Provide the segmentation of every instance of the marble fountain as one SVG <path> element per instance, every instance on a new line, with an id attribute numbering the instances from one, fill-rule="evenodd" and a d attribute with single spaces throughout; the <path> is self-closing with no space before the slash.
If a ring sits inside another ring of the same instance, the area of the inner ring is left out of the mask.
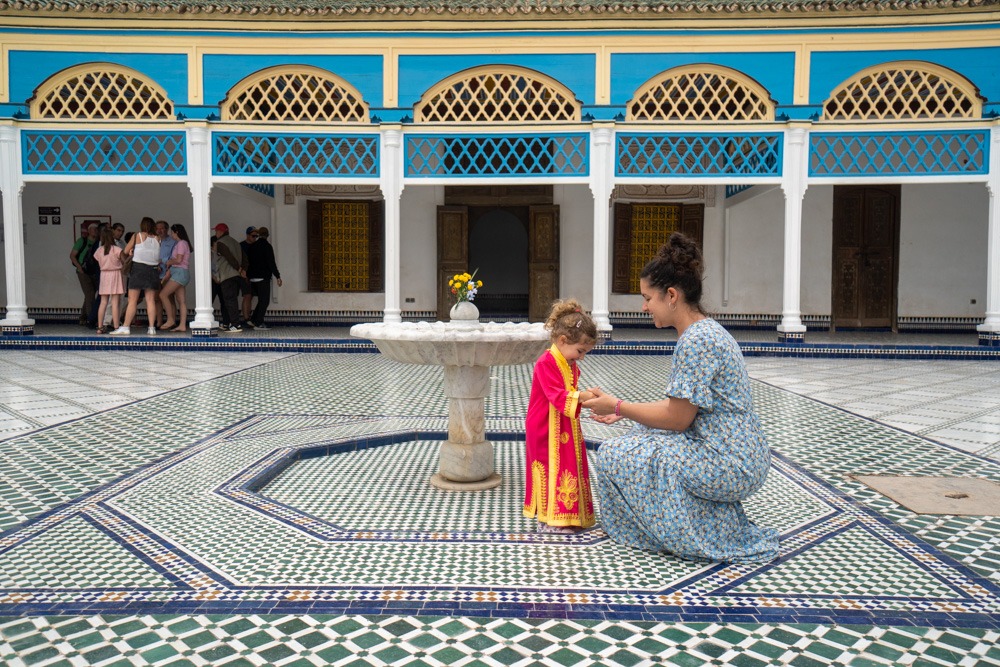
<path id="1" fill-rule="evenodd" d="M 383 323 L 357 324 L 350 329 L 351 336 L 371 340 L 385 356 L 403 363 L 440 365 L 444 368 L 443 392 L 448 399 L 448 439 L 440 443 L 439 472 L 431 477 L 430 483 L 439 488 L 456 491 L 471 491 L 488 489 L 501 485 L 501 476 L 495 472 L 493 446 L 485 437 L 485 400 L 490 390 L 490 367 L 533 363 L 550 344 L 549 332 L 539 323 L 481 323 L 476 319 L 453 319 L 449 322 Z"/>

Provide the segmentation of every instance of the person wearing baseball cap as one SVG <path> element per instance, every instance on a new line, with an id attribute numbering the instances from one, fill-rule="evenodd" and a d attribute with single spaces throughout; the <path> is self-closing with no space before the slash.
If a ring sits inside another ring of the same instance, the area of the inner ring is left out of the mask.
<path id="1" fill-rule="evenodd" d="M 244 278 L 247 265 L 246 257 L 239 243 L 229 235 L 228 225 L 224 223 L 219 223 L 213 228 L 217 237 L 216 250 L 218 257 L 217 265 L 220 284 L 220 331 L 226 333 L 235 333 L 243 331 L 239 325 L 240 315 L 238 298 L 240 287 L 240 283 Z"/>

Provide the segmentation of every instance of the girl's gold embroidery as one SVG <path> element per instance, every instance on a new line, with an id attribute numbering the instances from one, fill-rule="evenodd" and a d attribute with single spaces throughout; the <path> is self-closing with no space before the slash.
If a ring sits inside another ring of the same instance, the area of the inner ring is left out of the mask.
<path id="1" fill-rule="evenodd" d="M 572 510 L 577 504 L 579 497 L 579 491 L 577 479 L 570 471 L 564 471 L 560 477 L 557 496 L 559 501 L 567 511 Z"/>

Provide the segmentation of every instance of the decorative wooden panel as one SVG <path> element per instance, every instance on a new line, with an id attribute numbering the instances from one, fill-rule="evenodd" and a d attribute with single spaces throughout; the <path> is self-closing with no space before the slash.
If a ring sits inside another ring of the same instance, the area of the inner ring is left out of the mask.
<path id="1" fill-rule="evenodd" d="M 834 191 L 833 232 L 832 322 L 835 327 L 890 327 L 895 325 L 896 293 L 896 260 L 899 220 L 899 186 L 837 186 Z"/>
<path id="2" fill-rule="evenodd" d="M 32 119 L 142 120 L 175 120 L 173 104 L 166 94 L 165 90 L 132 69 L 109 63 L 88 63 L 64 70 L 52 76 L 39 87 L 29 102 L 29 111 Z"/>
<path id="3" fill-rule="evenodd" d="M 672 69 L 657 75 L 641 86 L 627 105 L 627 120 L 674 121 L 769 121 L 774 119 L 775 104 L 765 89 L 747 76 L 728 68 L 704 64 L 699 64 Z"/>
<path id="4" fill-rule="evenodd" d="M 247 121 L 369 122 L 369 111 L 359 92 L 344 80 L 322 69 L 301 65 L 269 68 L 256 73 L 240 81 L 228 94 L 222 105 L 222 120 Z"/>
<path id="5" fill-rule="evenodd" d="M 630 293 L 630 258 L 632 254 L 632 209 L 630 203 L 615 202 L 614 209 L 613 252 L 612 273 L 612 292 L 617 293 Z"/>
<path id="6" fill-rule="evenodd" d="M 449 311 L 454 302 L 454 298 L 449 289 L 448 282 L 453 276 L 467 270 L 472 271 L 475 267 L 468 267 L 469 255 L 469 235 L 468 208 L 464 206 L 438 206 L 437 211 L 438 286 L 438 319 L 444 321 L 449 320 Z"/>
<path id="7" fill-rule="evenodd" d="M 428 91 L 415 106 L 415 122 L 522 122 L 579 121 L 581 117 L 581 105 L 567 88 L 555 80 L 533 70 L 512 66 L 491 65 L 461 72 L 441 82 Z"/>
<path id="8" fill-rule="evenodd" d="M 982 100 L 975 86 L 954 71 L 925 62 L 898 62 L 879 65 L 863 70 L 839 86 L 824 104 L 823 120 L 896 120 L 942 118 L 961 118 L 980 119 L 982 114 Z"/>
<path id="9" fill-rule="evenodd" d="M 534 206 L 529 208 L 529 320 L 534 321 L 544 321 L 550 311 L 552 303 L 559 298 L 559 208 L 555 206 Z"/>

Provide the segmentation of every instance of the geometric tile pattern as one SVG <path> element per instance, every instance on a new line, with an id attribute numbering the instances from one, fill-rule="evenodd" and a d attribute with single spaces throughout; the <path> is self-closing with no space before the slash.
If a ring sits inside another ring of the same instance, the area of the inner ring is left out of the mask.
<path id="1" fill-rule="evenodd" d="M 749 359 L 755 403 L 776 458 L 765 488 L 746 505 L 749 516 L 782 532 L 781 560 L 763 566 L 703 564 L 621 547 L 606 539 L 600 527 L 571 536 L 534 534 L 520 513 L 523 478 L 522 430 L 531 370 L 528 366 L 493 368 L 485 415 L 503 485 L 483 494 L 449 494 L 426 483 L 435 466 L 435 442 L 448 425 L 439 368 L 398 364 L 375 354 L 258 355 L 199 353 L 218 358 L 257 358 L 247 368 L 186 384 L 178 371 L 178 387 L 0 441 L 0 621 L 0 663 L 9 664 L 463 664 L 859 664 L 1000 665 L 999 524 L 991 518 L 916 515 L 851 478 L 851 474 L 961 475 L 999 480 L 999 462 L 842 410 L 828 394 L 824 403 L 782 388 L 829 394 L 863 380 L 891 390 L 960 393 L 964 375 L 981 388 L 1000 368 L 962 362 Z M 669 356 L 594 355 L 583 362 L 583 380 L 636 401 L 659 397 L 669 366 Z M 622 429 L 583 421 L 587 440 L 596 442 Z M 6 352 L 13 360 L 26 353 L 54 363 L 58 353 Z M 988 411 L 988 391 L 983 390 L 977 411 Z M 17 386 L 33 389 L 27 376 Z"/>
<path id="2" fill-rule="evenodd" d="M 884 628 L 862 625 L 828 626 L 813 624 L 726 624 L 702 622 L 681 625 L 640 621 L 607 621 L 528 618 L 503 619 L 443 617 L 272 615 L 251 614 L 237 617 L 216 615 L 39 617 L 0 619 L 0 659 L 11 665 L 170 665 L 335 665 L 564 665 L 569 666 L 667 664 L 690 665 L 903 665 L 976 667 L 1000 664 L 1000 632 L 976 629 Z"/>

